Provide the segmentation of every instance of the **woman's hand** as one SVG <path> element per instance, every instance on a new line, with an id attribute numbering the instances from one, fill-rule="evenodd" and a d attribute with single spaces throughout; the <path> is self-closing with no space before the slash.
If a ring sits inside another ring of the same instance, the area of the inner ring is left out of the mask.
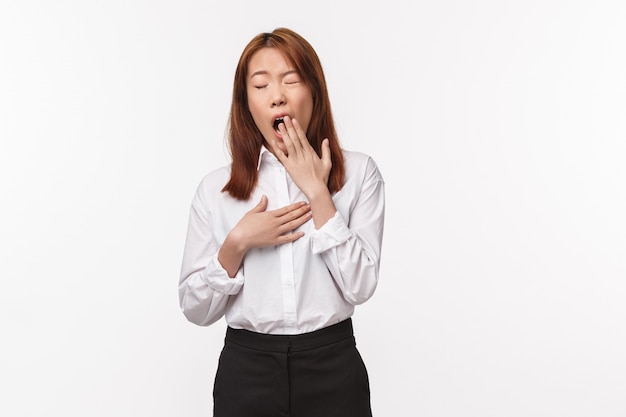
<path id="1" fill-rule="evenodd" d="M 230 277 L 234 277 L 241 264 L 246 253 L 249 249 L 279 245 L 295 241 L 305 235 L 303 231 L 292 232 L 311 218 L 310 206 L 304 202 L 294 203 L 275 210 L 266 211 L 268 203 L 268 198 L 264 195 L 259 203 L 243 216 L 227 236 L 219 251 L 218 258 L 221 264 L 228 273 Z"/>
<path id="2" fill-rule="evenodd" d="M 320 228 L 331 218 L 335 215 L 336 209 L 327 185 L 332 165 L 330 150 L 328 139 L 322 141 L 321 159 L 310 144 L 305 133 L 297 121 L 285 115 L 284 122 L 279 125 L 279 131 L 282 137 L 286 152 L 282 151 L 275 141 L 271 145 L 275 155 L 283 165 L 292 179 L 309 200 L 313 219 L 316 229 Z"/>
<path id="3" fill-rule="evenodd" d="M 322 143 L 322 154 L 320 158 L 310 144 L 305 133 L 297 121 L 285 115 L 284 122 L 279 125 L 279 131 L 287 151 L 285 154 L 279 147 L 271 144 L 276 156 L 283 165 L 291 177 L 298 187 L 310 200 L 325 189 L 326 190 L 332 164 L 328 139 L 324 139 Z"/>
<path id="4" fill-rule="evenodd" d="M 310 207 L 304 202 L 294 203 L 278 209 L 266 211 L 268 200 L 265 194 L 256 206 L 244 215 L 230 233 L 247 250 L 255 248 L 278 245 L 286 243 L 292 242 L 303 236 L 305 232 L 300 232 L 290 233 L 311 218 Z"/>

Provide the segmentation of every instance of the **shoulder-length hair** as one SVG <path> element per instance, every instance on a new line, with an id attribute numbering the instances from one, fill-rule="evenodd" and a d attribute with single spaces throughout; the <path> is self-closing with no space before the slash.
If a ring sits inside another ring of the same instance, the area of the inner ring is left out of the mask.
<path id="1" fill-rule="evenodd" d="M 284 55 L 312 92 L 313 108 L 311 119 L 306 134 L 310 144 L 320 157 L 322 139 L 329 138 L 332 166 L 327 184 L 330 192 L 335 193 L 342 188 L 345 175 L 343 154 L 335 128 L 325 78 L 319 57 L 311 45 L 302 36 L 287 28 L 278 28 L 270 33 L 262 33 L 254 37 L 245 48 L 239 60 L 235 73 L 231 108 L 228 125 L 228 140 L 232 162 L 230 178 L 222 190 L 239 200 L 248 200 L 258 180 L 257 168 L 260 151 L 264 138 L 257 127 L 249 110 L 247 92 L 248 65 L 251 58 L 256 52 L 264 48 L 275 48 Z"/>

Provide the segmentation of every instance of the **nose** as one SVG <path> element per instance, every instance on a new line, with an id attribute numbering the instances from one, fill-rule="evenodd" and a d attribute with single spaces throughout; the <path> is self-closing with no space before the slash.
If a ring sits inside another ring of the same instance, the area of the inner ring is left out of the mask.
<path id="1" fill-rule="evenodd" d="M 285 104 L 286 98 L 284 94 L 281 86 L 278 86 L 273 89 L 272 93 L 271 106 L 272 107 L 280 106 Z"/>

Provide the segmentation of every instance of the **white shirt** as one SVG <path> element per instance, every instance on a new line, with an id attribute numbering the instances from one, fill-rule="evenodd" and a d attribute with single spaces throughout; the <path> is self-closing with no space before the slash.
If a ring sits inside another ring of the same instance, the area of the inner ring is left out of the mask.
<path id="1" fill-rule="evenodd" d="M 346 177 L 345 186 L 332 197 L 338 213 L 317 231 L 311 219 L 297 229 L 306 232 L 303 237 L 291 243 L 248 251 L 239 270 L 234 278 L 230 278 L 217 259 L 219 249 L 227 235 L 244 214 L 257 204 L 264 193 L 268 198 L 268 210 L 279 208 L 291 203 L 307 200 L 272 153 L 263 147 L 259 160 L 257 185 L 248 201 L 239 201 L 221 190 L 230 177 L 230 165 L 211 172 L 202 179 L 192 200 L 179 285 L 180 306 L 188 321 L 207 327 L 224 316 L 229 326 L 269 334 L 298 334 L 312 331 L 335 324 L 352 316 L 355 306 L 364 302 L 372 296 L 378 283 L 384 220 L 384 181 L 373 159 L 362 153 L 344 150 Z"/>

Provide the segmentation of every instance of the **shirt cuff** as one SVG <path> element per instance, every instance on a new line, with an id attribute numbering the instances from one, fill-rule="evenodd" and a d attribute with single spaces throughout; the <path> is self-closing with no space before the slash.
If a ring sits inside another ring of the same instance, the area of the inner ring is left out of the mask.
<path id="1" fill-rule="evenodd" d="M 338 211 L 337 211 L 334 216 L 330 219 L 319 229 L 314 229 L 311 233 L 310 242 L 311 240 L 311 248 L 314 254 L 317 254 L 339 245 L 348 240 L 352 235 L 352 233 Z"/>
<path id="2" fill-rule="evenodd" d="M 244 277 L 241 268 L 233 278 L 229 277 L 227 272 L 218 260 L 218 253 L 212 256 L 205 271 L 209 271 L 205 278 L 207 285 L 215 291 L 221 293 L 228 295 L 235 295 L 240 291 L 244 283 Z"/>

